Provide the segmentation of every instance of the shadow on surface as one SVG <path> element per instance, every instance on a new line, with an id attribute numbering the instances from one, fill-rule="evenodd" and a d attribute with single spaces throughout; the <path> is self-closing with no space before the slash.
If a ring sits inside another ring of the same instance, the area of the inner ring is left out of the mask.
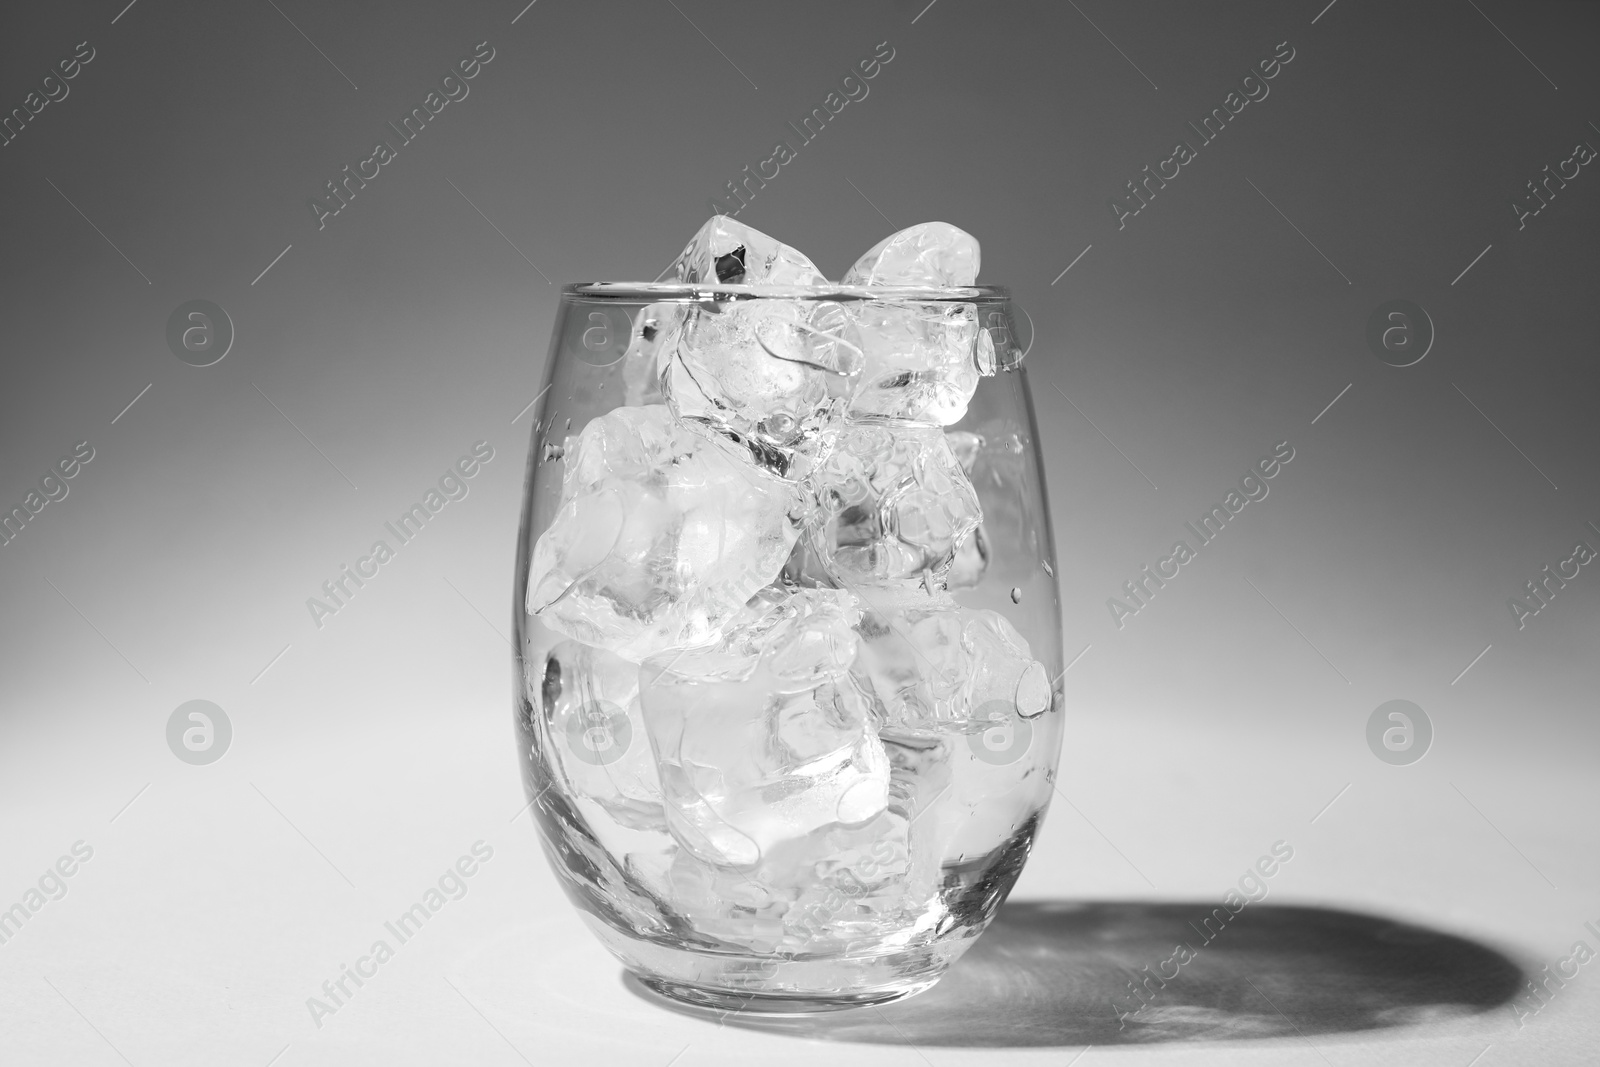
<path id="1" fill-rule="evenodd" d="M 1210 914 L 1210 905 L 1195 903 L 1084 903 L 1019 901 L 1006 904 L 987 932 L 932 990 L 903 1002 L 811 1017 L 728 1016 L 726 1025 L 818 1039 L 874 1043 L 979 1047 L 1078 1045 L 1305 1037 L 1441 1021 L 1503 1005 L 1515 994 L 1523 977 L 1520 968 L 1500 953 L 1470 940 L 1381 917 L 1315 907 L 1250 905 L 1206 941 L 1194 925 Z M 1197 951 L 1164 986 L 1143 971 L 1173 973 L 1175 948 L 1182 941 Z M 716 1017 L 655 995 L 629 976 L 627 987 L 655 1003 L 702 1017 Z M 1143 1003 L 1129 988 L 1135 980 L 1147 981 L 1151 992 Z"/>

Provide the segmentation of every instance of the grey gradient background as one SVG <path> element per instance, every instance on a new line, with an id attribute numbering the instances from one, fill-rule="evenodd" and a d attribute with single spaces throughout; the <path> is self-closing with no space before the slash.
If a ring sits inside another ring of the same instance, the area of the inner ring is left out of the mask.
<path id="1" fill-rule="evenodd" d="M 943 218 L 983 241 L 982 281 L 1009 286 L 1036 329 L 1028 359 L 1050 480 L 1069 661 L 1062 791 L 1016 897 L 1212 901 L 1276 838 L 1296 846 L 1271 898 L 1366 910 L 1477 938 L 1537 970 L 1600 921 L 1595 702 L 1600 580 L 1589 567 L 1521 631 L 1505 603 L 1582 539 L 1600 548 L 1595 408 L 1600 175 L 1591 164 L 1519 232 L 1509 203 L 1582 139 L 1600 147 L 1596 5 L 1573 3 L 984 4 L 483 3 L 111 2 L 11 7 L 0 19 L 0 106 L 9 111 L 85 38 L 97 55 L 0 155 L 0 508 L 9 509 L 80 439 L 97 455 L 0 555 L 0 907 L 10 906 L 78 838 L 96 855 L 0 952 L 0 1058 L 9 1063 L 592 1061 L 966 1063 L 972 1050 L 805 1043 L 688 1021 L 630 996 L 545 869 L 521 798 L 507 717 L 511 568 L 529 423 L 561 282 L 654 278 L 708 214 L 707 199 L 760 159 L 882 40 L 895 58 L 738 217 L 806 252 L 831 276 L 893 228 Z M 1591 1060 L 1600 982 L 1588 969 L 1524 1028 L 1510 1012 L 1319 1041 L 1092 1049 L 1081 1062 L 1587 1063 Z M 320 1030 L 303 1003 L 478 838 L 496 849 L 472 887 Z M 1120 631 L 1105 602 L 1282 439 L 1297 451 L 1270 489 Z M 496 450 L 471 487 L 319 630 L 304 605 L 478 439 Z M 496 52 L 470 87 L 320 232 L 306 204 L 483 40 Z M 1287 39 L 1296 58 L 1121 231 L 1105 204 Z M 1386 367 L 1363 340 L 1371 310 L 1396 297 L 1425 306 L 1438 336 L 1418 365 Z M 194 297 L 224 306 L 238 334 L 222 362 L 195 369 L 166 349 L 166 316 Z M 165 748 L 166 718 L 189 699 L 216 701 L 233 721 L 232 750 L 209 767 L 185 766 Z M 1422 762 L 1393 768 L 1366 749 L 1366 717 L 1394 697 L 1425 708 L 1436 735 Z M 984 1052 L 995 1062 L 1067 1062 L 1082 1046 Z"/>

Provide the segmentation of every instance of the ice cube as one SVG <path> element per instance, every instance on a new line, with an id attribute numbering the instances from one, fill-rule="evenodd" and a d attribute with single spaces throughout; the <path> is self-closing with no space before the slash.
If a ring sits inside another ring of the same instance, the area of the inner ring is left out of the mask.
<path id="1" fill-rule="evenodd" d="M 807 468 L 804 484 L 812 512 L 807 521 L 809 548 L 834 584 L 846 584 L 865 580 L 902 580 L 942 586 L 958 546 L 982 518 L 979 501 L 944 433 L 936 428 L 910 426 L 891 428 L 878 422 L 836 424 L 822 431 L 817 460 Z"/>
<path id="2" fill-rule="evenodd" d="M 978 584 L 987 568 L 990 556 L 987 536 L 980 521 L 959 545 L 948 575 L 948 589 L 967 588 Z M 963 431 L 947 431 L 946 437 L 964 473 L 971 479 L 984 440 L 979 434 Z"/>
<path id="3" fill-rule="evenodd" d="M 546 726 L 562 770 L 576 795 L 594 801 L 625 826 L 635 829 L 663 831 L 666 827 L 658 776 L 639 708 L 638 666 L 599 648 L 568 640 L 559 643 L 546 654 L 541 693 Z"/>
<path id="4" fill-rule="evenodd" d="M 828 397 L 827 368 L 813 361 L 806 321 L 808 309 L 799 301 L 761 300 L 695 305 L 689 313 L 680 338 L 668 355 L 663 378 L 668 403 L 675 415 L 781 447 L 792 443 Z"/>
<path id="5" fill-rule="evenodd" d="M 843 278 L 843 284 L 876 286 L 895 285 L 934 287 L 964 287 L 974 285 L 980 266 L 980 246 L 975 238 L 955 226 L 942 222 L 927 222 L 904 229 L 879 242 L 853 265 Z"/>
<path id="6" fill-rule="evenodd" d="M 980 377 L 976 352 L 980 337 L 988 336 L 979 329 L 975 303 L 898 302 L 862 302 L 854 313 L 862 355 L 862 369 L 849 405 L 851 414 L 946 426 L 963 419 Z"/>
<path id="7" fill-rule="evenodd" d="M 790 553 L 798 533 L 787 516 L 793 504 L 793 488 L 723 441 L 676 422 L 664 406 L 621 407 L 591 421 L 575 439 L 569 438 L 560 508 L 533 550 L 526 607 L 557 632 L 636 661 L 664 648 L 714 641 L 756 591 L 773 581 Z"/>
<path id="8" fill-rule="evenodd" d="M 958 547 L 947 577 L 947 589 L 974 588 L 980 583 L 987 569 L 990 557 L 990 551 L 983 525 L 975 526 Z"/>
<path id="9" fill-rule="evenodd" d="M 771 237 L 730 217 L 717 215 L 709 219 L 690 241 L 664 277 L 664 281 L 706 285 L 723 284 L 801 286 L 824 286 L 829 283 L 805 255 Z"/>
<path id="10" fill-rule="evenodd" d="M 642 308 L 636 316 L 621 372 L 624 385 L 625 403 L 634 406 L 664 403 L 664 398 L 660 385 L 661 353 L 673 351 L 687 312 L 683 304 L 657 303 Z"/>
<path id="11" fill-rule="evenodd" d="M 862 641 L 853 671 L 860 686 L 873 697 L 875 714 L 885 737 L 929 738 L 947 730 L 970 732 L 991 728 L 996 717 L 1014 713 L 1024 718 L 1035 718 L 1051 706 L 1051 688 L 1043 665 L 1033 659 L 1027 641 L 1005 617 L 994 611 L 961 608 L 949 596 L 862 589 L 864 610 L 857 631 Z"/>
<path id="12" fill-rule="evenodd" d="M 889 777 L 888 762 L 868 716 L 868 704 L 848 674 L 858 646 L 854 628 L 860 614 L 853 597 L 838 590 L 774 590 L 753 599 L 749 609 L 714 648 L 660 653 L 641 665 L 642 710 L 660 774 L 668 824 L 680 844 L 710 865 L 754 866 L 775 847 L 833 823 L 855 826 L 885 810 Z"/>

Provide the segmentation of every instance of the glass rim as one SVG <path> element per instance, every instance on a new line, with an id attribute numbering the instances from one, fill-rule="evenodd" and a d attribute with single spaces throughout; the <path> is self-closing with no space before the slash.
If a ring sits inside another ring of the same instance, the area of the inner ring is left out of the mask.
<path id="1" fill-rule="evenodd" d="M 797 300 L 823 302 L 938 302 L 995 304 L 1010 302 L 1010 289 L 1000 286 L 936 287 L 902 286 L 872 286 L 833 284 L 822 286 L 787 286 L 603 281 L 567 283 L 561 287 L 562 299 L 581 298 L 625 302 L 659 303 L 698 303 L 761 299 Z"/>

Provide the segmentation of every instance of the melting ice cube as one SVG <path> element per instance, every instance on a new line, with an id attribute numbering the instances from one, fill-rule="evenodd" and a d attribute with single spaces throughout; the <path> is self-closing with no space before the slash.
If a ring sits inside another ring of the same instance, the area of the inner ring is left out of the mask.
<path id="1" fill-rule="evenodd" d="M 577 795 L 594 801 L 624 825 L 635 829 L 665 830 L 665 820 L 660 798 L 660 786 L 639 706 L 639 666 L 601 649 L 566 639 L 552 648 L 546 657 L 541 689 L 542 711 L 562 769 Z"/>
<path id="2" fill-rule="evenodd" d="M 831 579 L 840 584 L 879 579 L 923 581 L 925 571 L 932 585 L 942 585 L 956 549 L 982 518 L 979 501 L 944 433 L 936 428 L 908 426 L 892 428 L 878 422 L 840 424 L 823 431 L 818 461 L 810 467 L 804 483 L 814 511 L 808 521 L 810 549 Z"/>
<path id="3" fill-rule="evenodd" d="M 948 575 L 948 588 L 954 589 L 977 586 L 987 568 L 990 556 L 987 536 L 981 522 L 960 542 Z M 948 431 L 945 436 L 964 473 L 971 479 L 984 440 L 979 434 L 963 431 Z"/>
<path id="4" fill-rule="evenodd" d="M 980 246 L 975 237 L 945 222 L 926 222 L 900 231 L 881 241 L 855 262 L 842 280 L 847 285 L 950 287 L 974 286 L 980 265 Z"/>
<path id="5" fill-rule="evenodd" d="M 980 374 L 993 374 L 993 344 L 978 327 L 976 305 L 931 303 L 862 304 L 857 315 L 865 364 L 851 412 L 948 426 L 963 418 Z M 978 242 L 969 234 L 942 221 L 916 225 L 888 237 L 860 258 L 843 279 L 846 285 L 940 287 L 973 286 L 981 263 Z"/>
<path id="6" fill-rule="evenodd" d="M 677 344 L 669 354 L 663 377 L 668 402 L 677 417 L 694 419 L 744 437 L 752 436 L 779 446 L 790 444 L 828 398 L 827 368 L 814 361 L 807 325 L 808 307 L 797 301 L 760 300 L 694 306 Z"/>
<path id="7" fill-rule="evenodd" d="M 889 764 L 868 715 L 868 705 L 848 674 L 858 646 L 853 627 L 860 615 L 853 598 L 840 590 L 773 591 L 757 598 L 720 644 L 710 649 L 660 653 L 641 664 L 642 708 L 659 769 L 669 826 L 679 842 L 707 864 L 752 866 L 778 845 L 834 823 L 853 825 L 869 821 L 886 808 Z"/>
<path id="8" fill-rule="evenodd" d="M 705 285 L 724 284 L 802 286 L 822 286 L 828 284 L 826 279 L 802 253 L 728 216 L 715 215 L 706 222 L 687 245 L 664 277 L 665 281 Z"/>
<path id="9" fill-rule="evenodd" d="M 676 422 L 664 406 L 621 407 L 591 421 L 574 441 L 569 437 L 560 509 L 534 548 L 526 607 L 558 632 L 637 661 L 660 649 L 713 641 L 755 592 L 777 576 L 798 535 L 788 517 L 793 487 L 761 469 L 727 443 Z"/>
<path id="10" fill-rule="evenodd" d="M 671 352 L 675 347 L 686 313 L 684 305 L 669 303 L 656 303 L 642 308 L 636 316 L 621 372 L 624 384 L 625 404 L 632 406 L 663 403 L 664 399 L 660 384 L 661 358 L 663 352 Z"/>
<path id="11" fill-rule="evenodd" d="M 950 425 L 963 419 L 980 377 L 975 355 L 979 337 L 987 335 L 978 328 L 976 305 L 969 303 L 870 303 L 861 304 L 855 316 L 863 357 L 859 383 L 850 403 L 850 413 L 934 425 Z"/>
<path id="12" fill-rule="evenodd" d="M 875 713 L 886 736 L 931 737 L 951 728 L 969 731 L 991 727 L 995 717 L 1012 714 L 1032 719 L 1049 708 L 1052 697 L 1045 667 L 1033 658 L 1026 639 L 999 612 L 960 608 L 951 597 L 908 592 L 865 590 L 863 616 L 857 628 L 862 643 L 853 670 L 862 688 L 873 696 Z"/>

